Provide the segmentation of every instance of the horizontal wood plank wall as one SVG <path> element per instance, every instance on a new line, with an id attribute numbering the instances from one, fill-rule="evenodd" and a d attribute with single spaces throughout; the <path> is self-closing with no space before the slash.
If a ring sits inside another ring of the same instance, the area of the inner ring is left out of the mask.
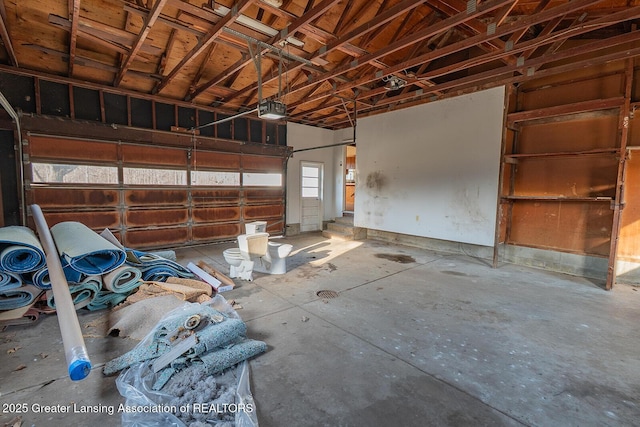
<path id="1" fill-rule="evenodd" d="M 63 221 L 79 221 L 98 232 L 108 227 L 126 246 L 143 249 L 166 247 L 230 240 L 243 232 L 245 222 L 267 220 L 269 233 L 284 234 L 284 187 L 242 186 L 243 172 L 266 173 L 282 173 L 286 156 L 217 151 L 187 147 L 174 147 L 112 141 L 93 141 L 89 139 L 27 134 L 23 137 L 29 142 L 26 146 L 29 160 L 26 166 L 27 178 L 26 194 L 28 204 L 36 203 L 40 205 L 50 226 Z M 34 182 L 31 163 L 65 164 L 99 166 L 107 166 L 117 170 L 117 181 L 106 184 L 94 184 Z M 176 171 L 186 177 L 183 184 L 127 183 L 124 178 L 126 168 Z M 227 185 L 207 184 L 192 185 L 191 177 L 198 172 L 219 172 L 235 174 L 238 182 Z"/>
<path id="2" fill-rule="evenodd" d="M 571 73 L 528 82 L 518 87 L 517 96 L 512 98 L 507 121 L 508 127 L 501 205 L 501 240 L 509 244 L 601 257 L 609 257 L 618 166 L 620 155 L 620 127 L 619 114 L 624 103 L 625 63 L 622 61 Z"/>

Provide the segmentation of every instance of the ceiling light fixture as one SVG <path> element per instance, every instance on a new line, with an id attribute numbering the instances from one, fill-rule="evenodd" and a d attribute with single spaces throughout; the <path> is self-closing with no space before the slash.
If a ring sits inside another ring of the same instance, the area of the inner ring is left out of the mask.
<path id="1" fill-rule="evenodd" d="M 262 0 L 262 2 L 272 6 L 272 7 L 279 8 L 282 6 L 283 2 L 282 0 Z"/>
<path id="2" fill-rule="evenodd" d="M 242 14 L 236 19 L 236 22 L 250 29 L 254 30 L 271 37 L 278 35 L 281 32 L 259 21 Z M 217 15 L 223 17 L 227 15 L 232 10 L 222 5 L 216 4 L 214 8 L 210 10 Z M 299 48 L 304 48 L 304 42 L 294 37 L 287 37 L 285 41 L 290 44 Z M 276 7 L 275 4 L 279 2 L 281 6 L 282 1 L 273 0 L 275 1 L 263 1 L 266 3 Z M 223 29 L 227 32 L 227 26 Z"/>
<path id="3" fill-rule="evenodd" d="M 384 87 L 385 89 L 390 91 L 395 90 L 397 90 L 402 88 L 407 85 L 407 81 L 393 75 L 383 78 L 383 79 L 386 83 Z"/>

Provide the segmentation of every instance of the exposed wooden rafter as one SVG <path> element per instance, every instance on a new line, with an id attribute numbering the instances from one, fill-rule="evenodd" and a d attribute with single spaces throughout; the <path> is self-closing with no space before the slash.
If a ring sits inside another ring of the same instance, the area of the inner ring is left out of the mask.
<path id="1" fill-rule="evenodd" d="M 343 102 L 355 102 L 363 115 L 393 110 L 487 87 L 497 82 L 524 81 L 556 67 L 555 61 L 570 63 L 593 57 L 591 52 L 582 50 L 582 56 L 562 56 L 598 41 L 610 45 L 616 54 L 635 47 L 617 44 L 620 36 L 634 37 L 639 18 L 635 2 L 591 0 L 554 1 L 548 0 L 376 0 L 287 0 L 270 4 L 261 0 L 127 0 L 104 2 L 100 0 L 66 0 L 54 7 L 38 8 L 53 0 L 0 2 L 0 63 L 35 71 L 47 69 L 49 74 L 104 85 L 102 91 L 122 89 L 167 99 L 167 103 L 185 101 L 196 108 L 215 105 L 230 113 L 254 108 L 259 93 L 252 55 L 261 54 L 262 97 L 280 96 L 287 105 L 289 121 L 333 128 L 349 125 Z M 402 79 L 400 90 L 385 90 L 390 77 Z"/>
<path id="2" fill-rule="evenodd" d="M 575 0 L 534 15 L 526 16 L 497 28 L 493 34 L 480 34 L 445 46 L 439 49 L 393 65 L 383 72 L 372 74 L 349 83 L 343 83 L 334 91 L 328 91 L 311 98 L 307 98 L 289 107 L 295 108 L 304 103 L 309 103 L 348 89 L 380 79 L 397 71 L 405 70 L 465 49 L 483 42 L 516 32 L 524 28 L 562 16 L 574 10 L 578 10 L 596 2 L 600 0 Z M 380 51 L 373 53 L 363 61 L 376 59 L 385 55 L 403 45 L 411 45 L 407 41 L 418 38 L 424 39 L 424 33 L 431 29 L 427 29 L 423 32 L 402 39 L 395 43 L 388 46 Z M 442 21 L 430 28 L 439 26 L 444 28 L 447 21 L 461 21 L 468 20 L 470 15 L 462 11 L 460 14 Z M 344 66 L 322 76 L 318 76 L 313 82 L 330 78 L 347 71 Z M 483 3 L 484 7 L 500 7 L 496 2 L 489 2 Z M 303 84 L 291 89 L 291 93 L 305 88 Z M 497 52 L 495 55 L 508 54 L 513 52 Z M 449 28 L 454 25 L 448 24 Z M 483 7 L 479 5 L 478 9 Z M 515 69 L 519 68 L 514 65 Z"/>
<path id="3" fill-rule="evenodd" d="M 361 36 L 386 24 L 409 10 L 422 4 L 426 0 L 405 0 L 381 13 L 365 24 L 361 25 L 341 36 L 336 40 L 324 46 L 314 53 L 308 59 L 313 62 L 316 58 L 320 58 Z M 251 85 L 237 91 L 234 97 L 239 96 L 249 91 L 257 89 L 257 85 Z M 290 72 L 299 71 L 302 67 L 301 63 L 289 69 Z M 268 80 L 263 83 L 265 84 L 272 82 Z M 229 98 L 224 101 L 229 101 L 234 98 Z"/>
<path id="4" fill-rule="evenodd" d="M 301 27 L 309 23 L 325 12 L 336 4 L 339 0 L 324 0 L 317 6 L 313 8 L 294 21 L 267 42 L 267 44 L 274 45 L 281 42 L 287 38 Z M 222 73 L 194 89 L 194 91 L 187 96 L 186 100 L 193 99 L 205 91 L 212 86 L 219 84 L 231 75 L 241 69 L 251 64 L 254 59 L 251 58 L 247 59 L 242 59 L 226 70 Z M 265 53 L 265 50 L 259 53 L 261 55 Z"/>
<path id="5" fill-rule="evenodd" d="M 69 41 L 69 55 L 68 74 L 71 78 L 73 76 L 76 53 L 78 30 L 80 6 L 80 0 L 69 0 L 69 18 L 71 22 L 71 27 Z"/>
<path id="6" fill-rule="evenodd" d="M 220 20 L 212 29 L 208 31 L 204 38 L 200 39 L 195 47 L 182 58 L 182 59 L 162 81 L 155 86 L 154 93 L 158 93 L 169 84 L 184 67 L 193 61 L 196 57 L 202 53 L 213 43 L 223 30 L 225 26 L 229 25 L 235 21 L 242 12 L 252 4 L 256 0 L 238 0 L 233 6 L 228 14 Z"/>
<path id="7" fill-rule="evenodd" d="M 6 23 L 7 22 L 6 11 L 3 0 L 0 3 L 0 35 L 3 43 L 7 52 L 10 61 L 12 66 L 18 67 L 19 65 L 13 45 Z"/>
<path id="8" fill-rule="evenodd" d="M 117 87 L 121 82 L 145 41 L 148 35 L 168 0 L 156 0 L 156 1 L 150 13 L 144 23 L 130 51 L 124 60 L 119 71 L 114 79 L 113 86 Z"/>

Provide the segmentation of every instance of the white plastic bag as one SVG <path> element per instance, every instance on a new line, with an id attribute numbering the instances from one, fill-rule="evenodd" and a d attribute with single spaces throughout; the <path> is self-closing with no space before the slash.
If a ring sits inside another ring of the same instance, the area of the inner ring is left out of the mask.
<path id="1" fill-rule="evenodd" d="M 121 413 L 122 427 L 181 427 L 209 425 L 219 427 L 258 427 L 255 403 L 250 389 L 248 361 L 242 362 L 219 375 L 206 377 L 196 370 L 188 368 L 175 374 L 161 391 L 151 390 L 158 376 L 151 369 L 152 361 L 138 362 L 122 371 L 116 381 L 117 388 L 126 401 L 117 410 Z M 231 318 L 240 318 L 222 296 L 216 295 L 207 305 Z M 173 316 L 181 316 L 193 309 L 193 303 L 186 303 L 163 317 L 163 322 Z M 155 327 L 139 345 L 144 345 L 155 332 Z"/>

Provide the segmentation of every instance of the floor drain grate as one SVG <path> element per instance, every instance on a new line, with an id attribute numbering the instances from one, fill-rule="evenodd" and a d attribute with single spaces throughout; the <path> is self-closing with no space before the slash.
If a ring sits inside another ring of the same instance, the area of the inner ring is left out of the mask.
<path id="1" fill-rule="evenodd" d="M 335 291 L 329 290 L 322 290 L 317 292 L 316 291 L 316 295 L 321 298 L 328 299 L 336 298 L 340 295 Z"/>

